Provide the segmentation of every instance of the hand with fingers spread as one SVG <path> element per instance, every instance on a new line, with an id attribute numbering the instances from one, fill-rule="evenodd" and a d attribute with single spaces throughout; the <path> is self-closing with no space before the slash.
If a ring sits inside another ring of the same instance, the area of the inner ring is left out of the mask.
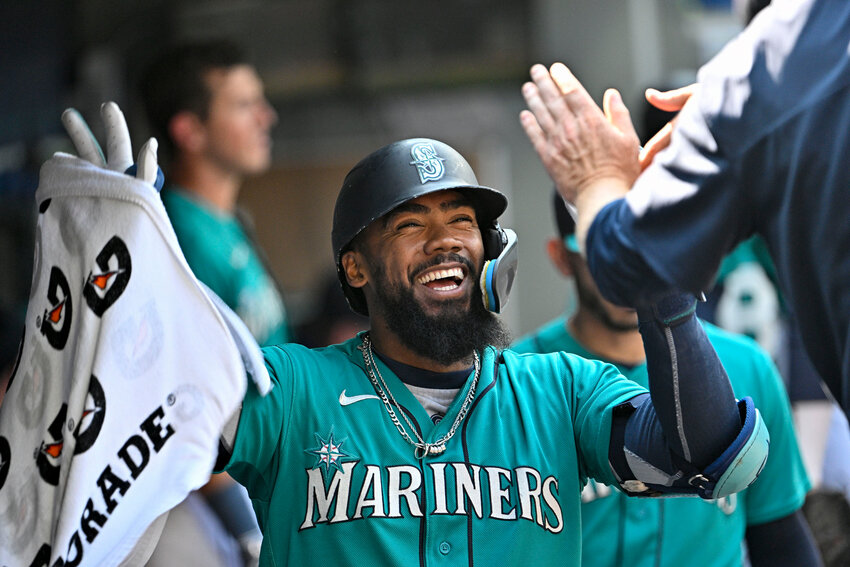
<path id="1" fill-rule="evenodd" d="M 606 192 L 613 190 L 621 195 L 626 192 L 639 173 L 639 141 L 632 125 L 629 113 L 617 91 L 611 88 L 606 92 L 603 103 L 604 111 L 598 107 L 584 88 L 564 64 L 556 63 L 548 71 L 542 64 L 533 65 L 530 72 L 532 81 L 523 85 L 522 92 L 529 109 L 522 112 L 520 118 L 524 130 L 563 197 L 570 202 L 576 202 L 581 193 L 596 186 L 606 187 Z"/>
<path id="2" fill-rule="evenodd" d="M 697 90 L 698 84 L 694 83 L 685 87 L 662 92 L 652 88 L 645 90 L 645 98 L 653 106 L 661 110 L 669 112 L 678 112 Z M 645 144 L 640 153 L 641 172 L 650 164 L 657 153 L 669 145 L 673 129 L 676 123 L 675 117 L 663 127 Z"/>
<path id="3" fill-rule="evenodd" d="M 117 103 L 108 102 L 101 105 L 101 116 L 105 125 L 107 148 L 106 156 L 85 120 L 76 109 L 70 108 L 65 110 L 62 115 L 62 122 L 80 158 L 84 159 L 99 167 L 128 174 L 153 185 L 158 190 L 162 189 L 164 178 L 157 162 L 157 140 L 151 137 L 142 147 L 138 156 L 138 164 L 133 163 L 130 137 L 125 118 Z"/>

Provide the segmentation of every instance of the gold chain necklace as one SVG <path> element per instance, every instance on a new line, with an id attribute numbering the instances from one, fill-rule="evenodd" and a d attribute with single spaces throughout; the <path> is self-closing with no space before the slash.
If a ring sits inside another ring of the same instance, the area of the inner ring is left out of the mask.
<path id="1" fill-rule="evenodd" d="M 368 377 L 382 400 L 391 420 L 395 425 L 402 437 L 409 443 L 415 447 L 414 454 L 415 458 L 422 459 L 429 455 L 439 455 L 445 451 L 448 440 L 452 438 L 468 411 L 475 392 L 480 373 L 480 361 L 478 353 L 474 351 L 474 374 L 470 388 L 460 409 L 450 429 L 444 436 L 432 443 L 426 443 L 405 414 L 401 411 L 401 416 L 416 438 L 416 442 L 412 439 L 400 421 L 392 406 L 395 405 L 400 407 L 382 376 L 375 361 L 369 334 L 365 333 L 362 339 L 362 344 L 357 347 L 362 353 Z"/>

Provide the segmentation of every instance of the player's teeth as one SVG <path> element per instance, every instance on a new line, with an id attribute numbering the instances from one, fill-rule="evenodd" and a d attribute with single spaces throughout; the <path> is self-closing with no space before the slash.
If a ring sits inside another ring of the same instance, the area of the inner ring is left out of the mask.
<path id="1" fill-rule="evenodd" d="M 424 275 L 417 279 L 417 283 L 424 284 L 439 279 L 449 278 L 454 277 L 462 279 L 464 274 L 460 268 L 451 268 L 453 269 L 440 270 L 434 271 Z"/>

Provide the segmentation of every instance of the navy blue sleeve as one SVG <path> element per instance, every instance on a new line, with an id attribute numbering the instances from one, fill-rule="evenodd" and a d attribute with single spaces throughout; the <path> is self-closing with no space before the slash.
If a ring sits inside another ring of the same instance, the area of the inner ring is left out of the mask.
<path id="1" fill-rule="evenodd" d="M 735 441 L 742 429 L 741 414 L 726 373 L 695 314 L 696 299 L 690 294 L 670 292 L 638 308 L 639 324 L 647 359 L 650 398 L 633 400 L 628 406 L 615 412 L 610 453 L 611 463 L 621 481 L 636 479 L 653 487 L 645 495 L 656 495 L 660 492 L 698 492 L 688 482 L 721 457 Z"/>
<path id="2" fill-rule="evenodd" d="M 646 301 L 660 290 L 672 288 L 672 282 L 665 281 L 647 262 L 637 248 L 629 231 L 631 213 L 623 198 L 612 202 L 601 209 L 595 218 L 588 232 L 586 245 L 588 266 L 601 293 L 608 299 L 618 305 L 632 307 Z M 702 290 L 687 290 L 695 294 Z"/>
<path id="3" fill-rule="evenodd" d="M 716 459 L 734 440 L 741 428 L 741 423 L 735 397 L 726 372 L 695 314 L 696 299 L 688 294 L 672 293 L 647 306 L 638 308 L 639 326 L 647 357 L 647 366 L 652 403 L 650 408 L 637 410 L 657 414 L 670 448 L 696 467 L 703 468 Z"/>
<path id="4" fill-rule="evenodd" d="M 753 567 L 795 567 L 804 565 L 814 567 L 819 567 L 824 565 L 808 525 L 800 510 L 774 521 L 748 527 L 745 536 L 749 553 L 750 562 Z"/>

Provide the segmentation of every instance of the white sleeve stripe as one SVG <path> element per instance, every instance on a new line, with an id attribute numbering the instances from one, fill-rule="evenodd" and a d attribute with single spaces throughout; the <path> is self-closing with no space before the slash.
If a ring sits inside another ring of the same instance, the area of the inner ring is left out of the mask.
<path id="1" fill-rule="evenodd" d="M 679 383 L 678 360 L 671 328 L 665 326 L 664 330 L 671 359 L 672 380 L 674 393 L 674 402 L 679 439 L 682 446 L 683 454 L 684 458 L 690 462 L 691 456 L 690 451 L 684 431 L 681 402 L 679 387 Z"/>

